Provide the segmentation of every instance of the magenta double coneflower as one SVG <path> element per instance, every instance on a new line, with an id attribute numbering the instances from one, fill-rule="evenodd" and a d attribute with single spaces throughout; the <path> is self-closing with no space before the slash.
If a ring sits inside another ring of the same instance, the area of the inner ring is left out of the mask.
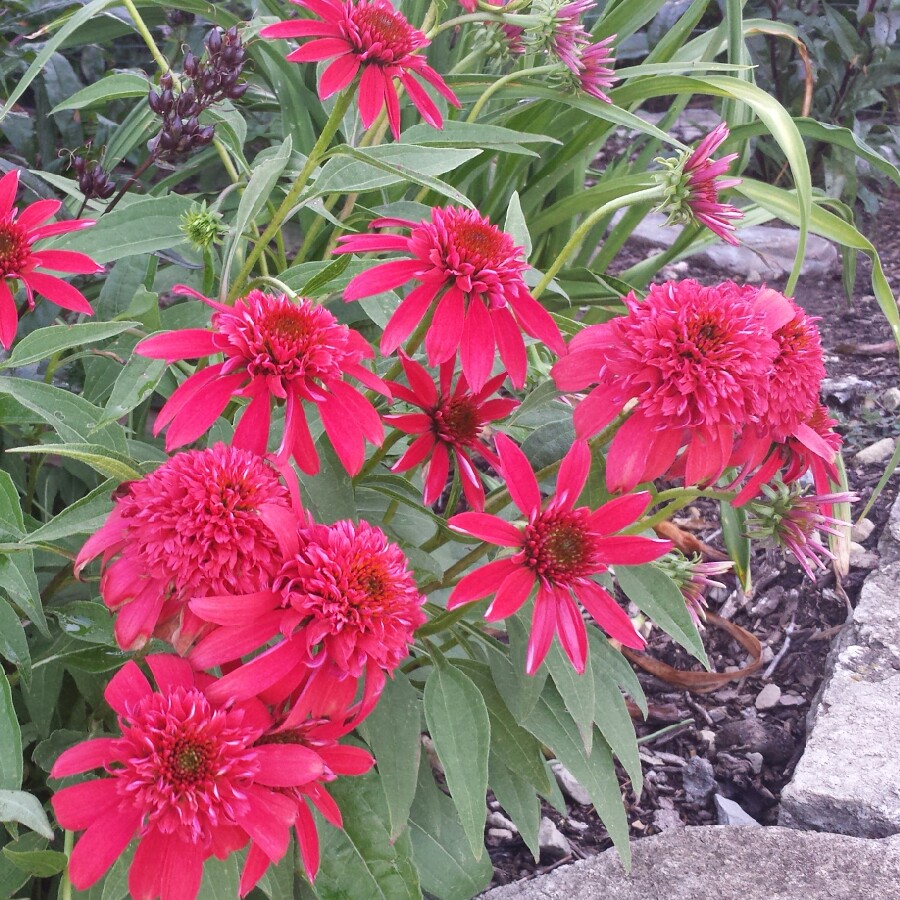
<path id="1" fill-rule="evenodd" d="M 691 486 L 716 480 L 730 463 L 736 438 L 765 415 L 767 386 L 780 347 L 773 335 L 795 317 L 793 304 L 774 291 L 726 282 L 709 288 L 689 280 L 652 286 L 643 302 L 632 294 L 625 298 L 628 314 L 583 330 L 571 340 L 568 355 L 555 364 L 551 372 L 560 390 L 577 391 L 597 384 L 575 410 L 574 421 L 578 437 L 587 438 L 604 429 L 633 400 L 638 401 L 611 441 L 607 461 L 607 483 L 610 491 L 624 491 L 669 472 L 682 448 L 679 472 Z"/>
<path id="2" fill-rule="evenodd" d="M 291 792 L 309 791 L 312 783 L 326 775 L 326 756 L 301 743 L 265 742 L 275 723 L 258 699 L 217 701 L 209 697 L 214 678 L 194 672 L 187 660 L 165 655 L 150 655 L 146 660 L 158 685 L 155 691 L 133 660 L 126 663 L 109 683 L 103 695 L 118 717 L 121 736 L 96 737 L 64 751 L 53 766 L 51 777 L 62 778 L 102 768 L 106 777 L 81 782 L 55 792 L 51 802 L 60 827 L 83 832 L 70 855 L 68 872 L 75 887 L 83 891 L 98 881 L 137 835 L 139 843 L 129 870 L 128 885 L 131 897 L 193 900 L 199 891 L 205 861 L 213 854 L 221 859 L 251 842 L 241 891 L 249 890 L 271 861 L 277 864 L 287 850 L 299 807 Z"/>
<path id="3" fill-rule="evenodd" d="M 40 269 L 76 274 L 98 274 L 104 269 L 84 253 L 66 250 L 44 250 L 32 248 L 36 241 L 83 229 L 95 224 L 93 220 L 77 219 L 45 224 L 63 205 L 57 200 L 39 200 L 19 211 L 14 207 L 19 181 L 20 170 L 14 169 L 0 178 L 0 344 L 8 350 L 14 341 L 18 325 L 18 313 L 11 286 L 19 280 L 25 289 L 28 306 L 33 309 L 35 293 L 42 296 L 61 307 L 90 315 L 94 312 L 83 294 L 69 283 Z"/>
<path id="4" fill-rule="evenodd" d="M 290 0 L 320 17 L 322 21 L 298 19 L 267 26 L 260 31 L 261 36 L 269 38 L 315 38 L 286 57 L 290 62 L 315 62 L 332 59 L 319 79 L 319 96 L 324 99 L 347 87 L 361 70 L 358 102 L 363 125 L 369 128 L 386 105 L 388 120 L 395 138 L 400 138 L 400 108 L 394 80 L 398 79 L 406 90 L 412 102 L 428 123 L 440 129 L 443 123 L 442 113 L 416 78 L 424 80 L 450 103 L 458 108 L 459 102 L 441 77 L 418 52 L 430 44 L 424 33 L 410 25 L 388 0 Z"/>
<path id="5" fill-rule="evenodd" d="M 76 574 L 93 558 L 102 554 L 101 596 L 105 604 L 116 614 L 115 633 L 118 644 L 127 651 L 141 648 L 153 634 L 170 640 L 180 650 L 184 650 L 205 626 L 187 607 L 188 599 L 210 595 L 253 593 L 267 587 L 282 565 L 281 536 L 296 528 L 288 491 L 273 468 L 249 451 L 218 444 L 208 450 L 179 453 L 144 478 L 121 485 L 114 494 L 115 505 L 105 524 L 85 542 L 75 561 Z"/>
<path id="6" fill-rule="evenodd" d="M 154 435 L 169 425 L 166 440 L 167 451 L 190 443 L 205 433 L 235 395 L 250 399 L 234 434 L 234 444 L 263 456 L 268 448 L 272 400 L 285 402 L 284 434 L 275 459 L 281 465 L 292 457 L 305 473 L 316 474 L 320 461 L 307 422 L 304 403 L 315 403 L 325 430 L 340 461 L 351 475 L 359 472 L 365 457 L 365 439 L 379 446 L 383 439 L 382 421 L 371 403 L 344 379 L 346 375 L 389 397 L 385 383 L 360 363 L 375 356 L 373 349 L 358 333 L 339 323 L 327 309 L 303 298 L 295 302 L 284 295 L 273 295 L 254 290 L 230 308 L 179 284 L 172 290 L 201 300 L 214 308 L 210 329 L 187 329 L 153 336 L 140 342 L 135 353 L 169 362 L 223 354 L 225 361 L 201 368 L 182 383 L 164 405 L 155 422 Z"/>
<path id="7" fill-rule="evenodd" d="M 472 391 L 481 392 L 491 373 L 497 351 L 514 386 L 523 387 L 528 365 L 522 331 L 545 343 L 557 354 L 565 353 L 565 343 L 552 317 L 530 294 L 522 276 L 527 267 L 522 247 L 517 246 L 512 237 L 476 211 L 452 207 L 432 209 L 431 219 L 418 223 L 396 218 L 375 220 L 371 227 L 395 227 L 410 230 L 409 237 L 392 234 L 351 235 L 340 238 L 342 245 L 336 252 L 404 251 L 410 256 L 378 265 L 353 278 L 344 291 L 344 300 L 352 301 L 394 289 L 412 279 L 420 283 L 406 296 L 388 322 L 381 338 L 381 352 L 389 356 L 436 307 L 425 337 L 425 351 L 430 367 L 455 359 L 458 350 L 462 369 Z"/>
<path id="8" fill-rule="evenodd" d="M 651 502 L 649 493 L 632 494 L 612 500 L 595 510 L 575 505 L 586 483 L 590 467 L 590 450 L 584 441 L 576 441 L 561 463 L 555 494 L 544 504 L 535 475 L 523 452 L 505 434 L 495 436 L 501 470 L 513 502 L 526 517 L 524 524 L 512 523 L 497 516 L 474 512 L 458 514 L 449 520 L 451 528 L 514 551 L 466 575 L 455 587 L 448 601 L 449 609 L 495 594 L 484 616 L 491 623 L 515 614 L 536 590 L 526 665 L 527 674 L 534 674 L 544 660 L 555 633 L 577 672 L 584 672 L 587 652 L 587 633 L 576 599 L 609 634 L 626 646 L 641 650 L 645 643 L 624 611 L 592 577 L 605 572 L 612 564 L 635 565 L 655 560 L 672 548 L 671 541 L 616 534 L 643 514 Z"/>
<path id="9" fill-rule="evenodd" d="M 460 375 L 454 388 L 452 384 L 454 368 L 452 360 L 441 365 L 439 390 L 428 372 L 418 363 L 401 353 L 401 360 L 410 387 L 393 382 L 388 383 L 394 396 L 422 409 L 422 413 L 393 414 L 385 416 L 385 421 L 405 433 L 418 436 L 391 469 L 396 472 L 409 471 L 427 460 L 424 480 L 423 503 L 429 507 L 438 500 L 447 482 L 452 454 L 467 502 L 474 510 L 482 511 L 485 500 L 484 488 L 470 456 L 470 450 L 477 453 L 497 469 L 500 460 L 482 438 L 485 426 L 510 414 L 519 404 L 514 398 L 492 397 L 506 378 L 505 371 L 488 380 L 479 392 L 470 392 L 464 375 Z"/>

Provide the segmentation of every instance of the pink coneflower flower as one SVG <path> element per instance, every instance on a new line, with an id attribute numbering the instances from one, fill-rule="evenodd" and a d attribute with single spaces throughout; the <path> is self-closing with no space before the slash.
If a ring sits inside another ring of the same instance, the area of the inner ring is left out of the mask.
<path id="1" fill-rule="evenodd" d="M 555 364 L 552 373 L 560 390 L 575 391 L 598 384 L 575 409 L 574 420 L 577 435 L 584 439 L 601 431 L 635 398 L 638 403 L 613 438 L 607 458 L 607 484 L 611 491 L 624 491 L 669 472 L 681 447 L 686 450 L 680 461 L 686 484 L 699 484 L 717 479 L 729 463 L 736 438 L 765 412 L 766 384 L 779 348 L 772 334 L 794 316 L 792 305 L 777 292 L 726 282 L 709 288 L 689 280 L 652 286 L 643 302 L 630 293 L 625 299 L 629 314 L 586 328 L 571 340 L 568 355 Z"/>
<path id="2" fill-rule="evenodd" d="M 751 537 L 772 539 L 777 544 L 791 553 L 809 578 L 815 580 L 815 569 L 826 569 L 827 561 L 836 559 L 834 554 L 819 541 L 819 533 L 826 533 L 845 539 L 846 523 L 828 513 L 836 503 L 851 503 L 859 499 L 855 493 L 847 492 L 803 496 L 799 487 L 778 484 L 774 486 L 762 485 L 764 499 L 754 500 L 747 507 L 753 517 L 747 520 Z"/>
<path id="3" fill-rule="evenodd" d="M 212 330 L 188 329 L 156 335 L 139 342 L 137 354 L 170 362 L 221 354 L 225 361 L 201 368 L 180 385 L 162 408 L 155 422 L 154 435 L 169 425 L 165 446 L 168 451 L 196 440 L 207 430 L 235 395 L 251 399 L 235 431 L 234 444 L 262 455 L 267 452 L 272 399 L 285 402 L 285 432 L 275 456 L 280 465 L 292 456 L 305 473 L 316 474 L 320 462 L 307 423 L 304 403 L 314 403 L 337 456 L 351 475 L 359 472 L 365 457 L 365 439 L 379 446 L 384 438 L 381 420 L 371 403 L 343 378 L 350 375 L 372 389 L 389 396 L 385 383 L 360 363 L 375 353 L 361 335 L 340 324 L 327 309 L 304 299 L 294 302 L 284 295 L 271 295 L 255 290 L 229 308 L 180 284 L 173 291 L 193 296 L 213 307 Z"/>
<path id="4" fill-rule="evenodd" d="M 651 495 L 643 493 L 617 498 L 593 511 L 585 506 L 575 507 L 590 471 L 590 450 L 584 441 L 576 441 L 560 465 L 555 496 L 542 505 L 539 486 L 525 455 L 508 437 L 498 433 L 496 440 L 503 475 L 514 503 L 527 518 L 525 524 L 514 524 L 493 515 L 475 512 L 458 514 L 449 520 L 451 528 L 502 547 L 515 548 L 515 554 L 495 560 L 466 575 L 454 589 L 448 601 L 448 610 L 495 594 L 484 617 L 492 623 L 518 612 L 536 587 L 531 634 L 528 645 L 526 672 L 533 675 L 544 660 L 555 633 L 577 672 L 584 672 L 587 650 L 587 633 L 576 599 L 611 636 L 627 646 L 640 650 L 645 643 L 614 599 L 592 578 L 616 564 L 633 565 L 655 560 L 673 547 L 670 541 L 614 534 L 634 522 L 648 507 Z"/>
<path id="5" fill-rule="evenodd" d="M 38 269 L 44 269 L 73 274 L 98 274 L 104 269 L 87 255 L 73 251 L 32 249 L 35 241 L 86 228 L 96 223 L 92 220 L 79 219 L 43 224 L 59 210 L 62 204 L 56 200 L 38 200 L 19 212 L 14 206 L 20 173 L 17 168 L 0 177 L 0 344 L 8 350 L 14 341 L 18 324 L 18 311 L 13 297 L 12 284 L 19 280 L 24 287 L 29 308 L 33 310 L 35 292 L 63 308 L 92 315 L 93 310 L 82 293 L 65 281 Z"/>
<path id="6" fill-rule="evenodd" d="M 266 864 L 279 861 L 286 853 L 298 803 L 283 792 L 299 789 L 325 774 L 321 755 L 299 744 L 259 743 L 273 721 L 260 701 L 217 703 L 207 695 L 212 678 L 194 673 L 187 661 L 173 656 L 155 655 L 146 658 L 159 688 L 155 692 L 134 661 L 127 662 L 112 679 L 103 694 L 117 715 L 122 737 L 95 737 L 63 752 L 50 773 L 57 779 L 103 767 L 107 777 L 82 782 L 57 791 L 51 800 L 59 825 L 73 831 L 84 830 L 69 859 L 69 875 L 74 886 L 83 891 L 99 880 L 137 834 L 139 842 L 128 874 L 131 897 L 193 900 L 199 891 L 205 860 L 213 855 L 223 858 L 251 842 L 251 854 L 261 855 Z"/>
<path id="7" fill-rule="evenodd" d="M 686 151 L 676 158 L 658 160 L 665 167 L 658 177 L 667 190 L 667 195 L 659 210 L 670 214 L 667 224 L 684 224 L 694 221 L 701 223 L 726 242 L 736 245 L 738 241 L 734 235 L 735 227 L 732 222 L 743 217 L 743 213 L 735 207 L 718 201 L 719 192 L 742 183 L 740 178 L 721 178 L 738 154 L 730 154 L 716 161 L 710 157 L 729 136 L 729 129 L 721 122 L 690 153 Z"/>
<path id="8" fill-rule="evenodd" d="M 426 620 L 421 608 L 424 598 L 419 592 L 403 552 L 379 529 L 366 522 L 341 521 L 330 525 L 311 524 L 301 528 L 299 550 L 285 561 L 270 588 L 245 596 L 209 596 L 192 602 L 192 612 L 220 627 L 198 644 L 190 656 L 196 667 L 205 668 L 238 658 L 258 648 L 280 632 L 284 639 L 220 680 L 215 688 L 216 696 L 246 697 L 261 694 L 270 702 L 281 701 L 305 682 L 311 668 L 333 669 L 339 676 L 358 680 L 366 676 L 362 716 L 373 708 L 387 677 L 407 656 L 414 631 Z"/>
<path id="9" fill-rule="evenodd" d="M 394 80 L 399 79 L 413 103 L 426 121 L 437 129 L 442 127 L 443 119 L 439 109 L 417 80 L 421 77 L 452 105 L 459 107 L 459 102 L 441 77 L 417 52 L 430 44 L 424 33 L 415 28 L 386 0 L 290 0 L 297 5 L 308 9 L 323 20 L 291 20 L 267 26 L 259 33 L 265 38 L 313 37 L 317 38 L 285 57 L 292 62 L 314 62 L 333 59 L 319 79 L 319 95 L 323 100 L 348 86 L 360 70 L 359 107 L 363 125 L 367 128 L 371 126 L 386 104 L 388 119 L 395 138 L 399 140 L 400 110 Z"/>
<path id="10" fill-rule="evenodd" d="M 555 56 L 577 75 L 579 71 L 581 52 L 590 42 L 590 36 L 581 23 L 581 15 L 594 6 L 593 0 L 576 0 L 561 6 L 553 12 L 546 39 L 550 53 Z"/>
<path id="11" fill-rule="evenodd" d="M 612 100 L 604 90 L 613 86 L 618 79 L 612 67 L 614 60 L 612 43 L 617 35 L 612 35 L 599 42 L 592 43 L 582 48 L 578 56 L 578 69 L 573 71 L 579 86 L 584 92 L 604 102 L 612 103 Z"/>
<path id="12" fill-rule="evenodd" d="M 372 756 L 362 748 L 338 743 L 338 739 L 349 733 L 359 722 L 347 713 L 353 706 L 356 686 L 353 680 L 316 677 L 308 681 L 291 709 L 289 719 L 282 718 L 274 729 L 260 739 L 261 744 L 298 745 L 314 752 L 322 762 L 324 772 L 314 780 L 290 788 L 285 791 L 297 804 L 295 827 L 300 857 L 310 881 L 315 881 L 320 858 L 317 826 L 309 807 L 315 808 L 333 827 L 342 828 L 343 822 L 339 808 L 324 786 L 338 777 L 364 774 L 375 764 Z M 257 882 L 269 864 L 268 858 L 255 844 L 249 850 L 240 886 L 241 896 L 245 896 Z"/>
<path id="13" fill-rule="evenodd" d="M 75 561 L 76 575 L 94 556 L 104 555 L 100 591 L 105 604 L 116 613 L 115 632 L 119 645 L 126 650 L 140 649 L 155 632 L 183 650 L 204 626 L 185 606 L 190 598 L 210 594 L 251 593 L 265 588 L 282 564 L 281 535 L 295 526 L 287 489 L 281 484 L 275 471 L 259 457 L 248 451 L 218 444 L 210 449 L 177 454 L 152 473 L 120 486 L 114 495 L 115 505 L 104 526 L 86 541 Z"/>
<path id="14" fill-rule="evenodd" d="M 351 279 L 343 295 L 348 302 L 396 288 L 412 279 L 419 283 L 401 303 L 385 327 L 381 342 L 381 353 L 392 354 L 428 314 L 434 301 L 439 297 L 424 343 L 429 365 L 436 366 L 454 358 L 459 348 L 462 369 L 473 392 L 481 391 L 491 374 L 496 348 L 513 384 L 520 389 L 524 385 L 527 363 L 522 331 L 547 344 L 557 355 L 565 352 L 565 343 L 552 317 L 530 294 L 521 275 L 528 267 L 521 247 L 477 211 L 452 207 L 432 209 L 431 221 L 417 223 L 396 218 L 375 220 L 371 226 L 411 229 L 409 237 L 391 234 L 348 235 L 339 239 L 343 245 L 335 252 L 405 251 L 411 256 L 378 265 Z"/>
<path id="15" fill-rule="evenodd" d="M 673 579 L 681 592 L 692 620 L 699 628 L 706 617 L 706 590 L 710 587 L 725 588 L 722 583 L 715 580 L 716 576 L 725 575 L 733 569 L 732 561 L 717 561 L 705 562 L 698 556 L 690 558 L 675 550 L 653 563 Z"/>
<path id="16" fill-rule="evenodd" d="M 385 416 L 385 421 L 407 434 L 420 435 L 392 467 L 395 472 L 407 471 L 428 460 L 424 482 L 423 503 L 429 507 L 438 500 L 446 484 L 452 452 L 467 503 L 474 509 L 482 511 L 485 499 L 483 486 L 468 451 L 476 451 L 496 469 L 500 461 L 483 439 L 483 430 L 488 423 L 505 418 L 519 405 L 517 399 L 497 397 L 489 399 L 505 380 L 507 373 L 501 373 L 488 380 L 478 393 L 470 392 L 464 375 L 460 375 L 454 389 L 452 385 L 454 361 L 441 364 L 439 390 L 425 368 L 401 353 L 401 360 L 410 388 L 391 381 L 390 386 L 394 396 L 422 409 L 423 413 L 402 414 Z"/>

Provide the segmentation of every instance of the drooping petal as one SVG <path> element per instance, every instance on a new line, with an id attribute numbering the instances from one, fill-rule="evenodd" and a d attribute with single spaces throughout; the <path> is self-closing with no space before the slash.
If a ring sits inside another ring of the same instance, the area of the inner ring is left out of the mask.
<path id="1" fill-rule="evenodd" d="M 113 710 L 121 716 L 126 716 L 128 707 L 152 693 L 151 685 L 135 663 L 129 660 L 111 679 L 104 692 L 104 698 Z"/>
<path id="2" fill-rule="evenodd" d="M 325 70 L 322 74 L 319 81 L 319 97 L 324 100 L 347 87 L 356 75 L 362 63 L 357 55 L 348 52 L 346 55 L 337 57 Z"/>
<path id="3" fill-rule="evenodd" d="M 131 840 L 140 823 L 141 813 L 138 809 L 126 806 L 114 816 L 102 816 L 94 821 L 76 843 L 69 859 L 69 876 L 74 886 L 81 891 L 96 883 L 121 855 Z"/>
<path id="4" fill-rule="evenodd" d="M 103 267 L 85 254 L 73 251 L 59 250 L 40 250 L 32 253 L 32 260 L 41 267 L 55 271 L 76 274 L 98 274 L 103 272 Z"/>
<path id="5" fill-rule="evenodd" d="M 463 512 L 452 517 L 448 522 L 451 528 L 500 546 L 513 547 L 521 546 L 523 538 L 521 531 L 510 523 L 494 515 L 472 512 Z"/>
<path id="6" fill-rule="evenodd" d="M 482 302 L 476 300 L 469 303 L 459 347 L 461 366 L 473 392 L 480 391 L 490 375 L 493 366 L 495 341 L 491 317 Z"/>
<path id="7" fill-rule="evenodd" d="M 603 588 L 592 581 L 585 579 L 577 584 L 574 589 L 581 603 L 598 624 L 613 638 L 633 649 L 643 649 L 646 642 L 636 631 L 633 624 L 625 612 Z"/>
<path id="8" fill-rule="evenodd" d="M 463 332 L 465 317 L 465 300 L 461 291 L 454 286 L 447 289 L 438 303 L 432 323 L 425 336 L 425 349 L 429 365 L 434 366 L 454 357 L 459 347 Z"/>
<path id="9" fill-rule="evenodd" d="M 568 589 L 558 589 L 556 593 L 556 632 L 564 651 L 570 660 L 576 672 L 580 675 L 584 673 L 586 665 L 587 649 L 587 636 L 584 622 L 577 607 L 569 594 Z"/>
<path id="10" fill-rule="evenodd" d="M 439 286 L 432 283 L 426 283 L 418 286 L 412 290 L 400 304 L 389 320 L 383 333 L 380 344 L 381 353 L 386 356 L 392 354 L 413 331 L 423 318 L 437 293 Z"/>
<path id="11" fill-rule="evenodd" d="M 78 312 L 88 314 L 93 314 L 92 308 L 82 293 L 66 281 L 54 276 L 32 271 L 27 276 L 23 276 L 23 281 L 33 290 L 58 306 Z"/>
<path id="12" fill-rule="evenodd" d="M 539 584 L 534 606 L 531 629 L 527 647 L 526 660 L 526 674 L 534 675 L 544 660 L 552 642 L 556 625 L 556 600 L 551 591 L 544 584 Z"/>
<path id="13" fill-rule="evenodd" d="M 256 753 L 260 766 L 254 778 L 255 782 L 266 786 L 285 788 L 300 785 L 318 778 L 324 773 L 324 766 L 321 757 L 314 751 L 301 745 L 285 744 L 266 744 L 257 747 Z"/>
<path id="14" fill-rule="evenodd" d="M 111 778 L 101 778 L 83 782 L 63 788 L 55 792 L 52 799 L 52 805 L 58 824 L 65 829 L 75 831 L 87 828 L 99 819 L 105 818 L 111 808 L 116 806 L 123 800 L 116 789 L 116 781 Z M 110 761 L 108 753 L 102 762 L 96 764 L 92 758 L 77 762 L 78 756 L 69 755 L 86 745 L 94 744 L 100 740 L 115 741 L 111 738 L 84 742 L 72 748 L 60 757 L 52 772 L 52 777 L 61 777 L 82 772 Z M 93 747 L 87 757 L 96 753 Z M 92 763 L 81 768 L 82 763 Z"/>
<path id="15" fill-rule="evenodd" d="M 506 480 L 510 496 L 518 508 L 527 516 L 539 510 L 541 503 L 540 490 L 531 466 L 521 449 L 509 438 L 501 433 L 496 433 L 495 440 L 498 452 L 503 465 L 503 474 Z"/>
<path id="16" fill-rule="evenodd" d="M 422 263 L 418 260 L 400 259 L 379 264 L 352 278 L 343 292 L 343 299 L 349 302 L 393 290 L 413 278 L 422 267 Z M 400 312 L 400 306 L 394 315 Z"/>
<path id="17" fill-rule="evenodd" d="M 506 577 L 519 568 L 518 564 L 509 558 L 502 558 L 484 565 L 464 576 L 454 588 L 447 602 L 447 609 L 453 609 L 461 605 L 482 599 L 495 592 Z"/>
<path id="18" fill-rule="evenodd" d="M 442 442 L 437 442 L 434 447 L 431 461 L 429 465 L 425 479 L 423 495 L 423 503 L 427 506 L 433 505 L 440 497 L 447 483 L 449 472 L 449 454 L 446 444 Z"/>
<path id="19" fill-rule="evenodd" d="M 519 566 L 506 577 L 498 589 L 495 597 L 485 612 L 485 619 L 489 622 L 499 621 L 517 612 L 528 599 L 536 581 L 535 571 L 528 566 Z"/>
<path id="20" fill-rule="evenodd" d="M 66 750 L 57 758 L 50 773 L 52 778 L 63 778 L 71 775 L 83 773 L 92 769 L 103 767 L 108 761 L 115 738 L 96 738 L 91 740 L 84 741 Z"/>
<path id="21" fill-rule="evenodd" d="M 214 355 L 218 352 L 214 339 L 214 332 L 207 329 L 182 329 L 182 330 L 167 332 L 154 335 L 139 342 L 134 351 L 139 355 L 155 359 L 161 359 L 170 363 L 176 360 L 193 359 Z"/>

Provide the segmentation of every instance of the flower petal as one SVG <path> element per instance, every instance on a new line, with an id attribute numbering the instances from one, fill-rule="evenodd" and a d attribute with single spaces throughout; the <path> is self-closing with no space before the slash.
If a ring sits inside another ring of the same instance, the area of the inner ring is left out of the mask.
<path id="1" fill-rule="evenodd" d="M 214 340 L 215 333 L 207 329 L 182 329 L 182 330 L 167 332 L 154 335 L 139 342 L 135 349 L 136 354 L 149 358 L 165 360 L 170 363 L 176 360 L 195 359 L 213 355 L 219 352 Z"/>
<path id="2" fill-rule="evenodd" d="M 256 755 L 260 765 L 254 777 L 255 782 L 266 786 L 286 788 L 298 786 L 321 777 L 325 771 L 322 759 L 314 750 L 295 744 L 264 744 L 256 747 Z"/>
<path id="3" fill-rule="evenodd" d="M 424 317 L 440 286 L 433 283 L 426 283 L 418 286 L 412 290 L 400 304 L 389 320 L 382 335 L 380 347 L 382 355 L 391 355 L 400 345 L 414 330 Z M 421 264 L 416 263 L 417 270 Z"/>
<path id="4" fill-rule="evenodd" d="M 462 369 L 473 393 L 481 390 L 491 373 L 494 360 L 495 340 L 493 326 L 491 317 L 482 301 L 476 299 L 469 302 L 459 349 Z"/>
<path id="5" fill-rule="evenodd" d="M 367 270 L 352 278 L 343 292 L 343 299 L 348 302 L 356 300 L 393 290 L 415 276 L 422 267 L 420 260 L 402 259 L 383 263 Z"/>
<path id="6" fill-rule="evenodd" d="M 33 290 L 55 304 L 63 308 L 86 314 L 93 314 L 93 310 L 83 294 L 67 282 L 54 276 L 36 272 L 31 272 L 22 279 Z"/>
<path id="7" fill-rule="evenodd" d="M 69 858 L 69 875 L 74 886 L 80 890 L 85 890 L 99 880 L 124 851 L 139 827 L 142 815 L 141 811 L 134 807 L 123 806 L 115 815 L 106 815 L 99 818 L 87 829 L 77 842 Z"/>
<path id="8" fill-rule="evenodd" d="M 348 52 L 346 55 L 339 57 L 325 69 L 319 81 L 319 95 L 322 100 L 326 99 L 349 85 L 357 73 L 361 65 L 360 58 L 354 54 Z"/>
<path id="9" fill-rule="evenodd" d="M 613 638 L 629 648 L 641 650 L 647 645 L 644 639 L 639 635 L 627 614 L 601 586 L 592 581 L 586 579 L 575 585 L 574 590 L 580 602 L 597 623 Z"/>
<path id="10" fill-rule="evenodd" d="M 448 523 L 453 530 L 460 531 L 494 544 L 507 547 L 517 547 L 522 545 L 523 535 L 521 531 L 510 523 L 494 515 L 472 512 L 463 512 L 452 517 Z"/>
<path id="11" fill-rule="evenodd" d="M 521 449 L 505 434 L 497 433 L 494 440 L 503 466 L 503 472 L 511 498 L 518 508 L 527 516 L 539 511 L 541 504 L 540 490 L 531 466 Z"/>
<path id="12" fill-rule="evenodd" d="M 52 778 L 63 778 L 70 775 L 79 774 L 95 768 L 103 767 L 108 762 L 115 738 L 96 738 L 91 740 L 87 740 L 67 749 L 57 758 L 50 772 Z"/>
<path id="13" fill-rule="evenodd" d="M 528 599 L 536 580 L 535 571 L 529 567 L 521 565 L 508 575 L 497 590 L 495 598 L 485 612 L 485 619 L 489 622 L 499 621 L 517 612 Z"/>
<path id="14" fill-rule="evenodd" d="M 130 660 L 112 677 L 104 692 L 104 698 L 116 713 L 121 716 L 126 716 L 128 707 L 152 693 L 151 685 L 135 663 Z"/>
<path id="15" fill-rule="evenodd" d="M 502 558 L 480 567 L 462 578 L 454 588 L 447 602 L 447 609 L 453 609 L 461 605 L 479 600 L 495 592 L 507 576 L 519 568 L 519 564 L 509 558 Z"/>
<path id="16" fill-rule="evenodd" d="M 526 661 L 526 674 L 534 675 L 544 660 L 549 649 L 555 632 L 556 620 L 556 600 L 551 591 L 544 584 L 539 584 L 538 591 L 534 604 L 531 629 L 527 648 Z"/>
<path id="17" fill-rule="evenodd" d="M 429 365 L 434 366 L 454 357 L 460 345 L 464 327 L 465 315 L 465 300 L 461 291 L 456 286 L 451 286 L 445 292 L 438 303 L 433 320 L 426 334 L 425 341 L 425 349 Z"/>
<path id="18" fill-rule="evenodd" d="M 578 674 L 581 675 L 585 672 L 587 652 L 587 635 L 584 622 L 576 605 L 569 594 L 568 588 L 561 588 L 556 593 L 556 631 L 564 651 Z"/>

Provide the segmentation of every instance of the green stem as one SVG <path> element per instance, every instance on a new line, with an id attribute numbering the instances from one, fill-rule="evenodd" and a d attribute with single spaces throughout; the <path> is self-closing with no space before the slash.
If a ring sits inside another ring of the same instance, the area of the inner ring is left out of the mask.
<path id="1" fill-rule="evenodd" d="M 506 75 L 490 84 L 475 104 L 467 117 L 466 121 L 470 123 L 475 121 L 483 108 L 493 95 L 508 84 L 528 76 L 553 72 L 559 70 L 562 63 L 555 63 L 550 65 L 546 65 L 523 69 Z"/>
<path id="2" fill-rule="evenodd" d="M 317 165 L 327 150 L 341 125 L 344 115 L 348 109 L 355 93 L 355 87 L 352 87 L 338 96 L 331 114 L 316 143 L 310 152 L 305 164 L 291 188 L 260 237 L 255 243 L 229 292 L 232 299 L 239 295 L 255 264 L 262 254 L 269 242 L 278 232 L 300 197 Z"/>
<path id="3" fill-rule="evenodd" d="M 661 185 L 630 193 L 614 199 L 604 204 L 588 216 L 575 231 L 559 253 L 538 284 L 531 292 L 533 297 L 538 298 L 543 292 L 563 266 L 568 258 L 579 246 L 585 237 L 597 222 L 619 209 L 628 206 L 662 199 L 665 194 L 665 190 Z"/>
<path id="4" fill-rule="evenodd" d="M 164 74 L 170 70 L 170 65 L 159 49 L 152 35 L 138 10 L 131 0 L 122 0 L 122 4 L 128 12 L 134 23 L 136 29 L 144 41 L 155 61 L 160 71 Z"/>
<path id="5" fill-rule="evenodd" d="M 472 22 L 495 22 L 501 24 L 508 21 L 508 18 L 502 15 L 492 14 L 485 12 L 478 12 L 459 16 L 446 21 L 432 28 L 426 35 L 429 40 L 433 40 L 440 33 L 461 24 Z"/>
<path id="6" fill-rule="evenodd" d="M 60 900 L 71 900 L 72 896 L 72 884 L 69 875 L 69 865 L 67 861 L 66 867 L 62 873 L 59 896 Z M 70 859 L 74 845 L 74 831 L 65 830 L 64 835 L 64 854 Z"/>

